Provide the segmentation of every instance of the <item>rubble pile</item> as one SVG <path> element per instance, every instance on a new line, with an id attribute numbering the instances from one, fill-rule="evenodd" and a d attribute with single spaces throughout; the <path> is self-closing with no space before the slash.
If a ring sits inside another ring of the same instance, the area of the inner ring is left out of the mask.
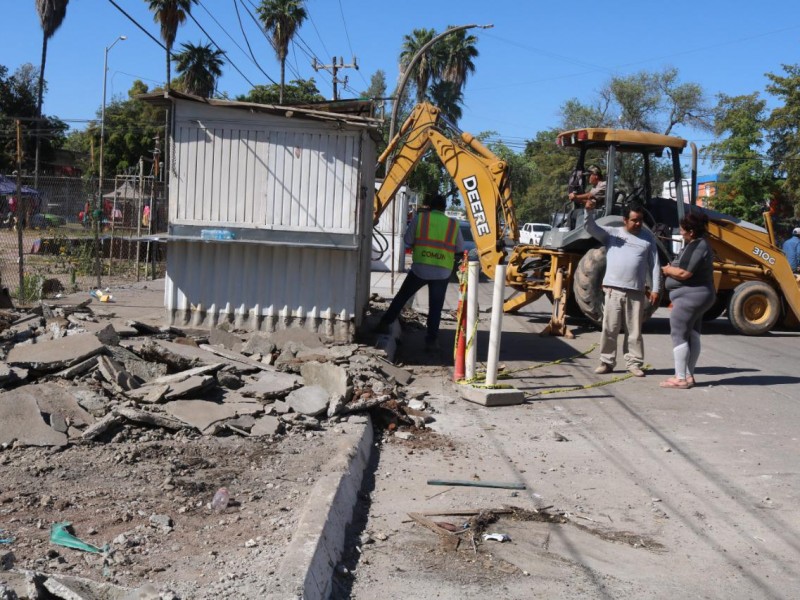
<path id="1" fill-rule="evenodd" d="M 0 318 L 0 387 L 0 445 L 60 446 L 81 441 L 108 442 L 125 424 L 174 431 L 190 428 L 204 435 L 272 436 L 293 430 L 319 429 L 325 420 L 371 409 L 390 400 L 400 424 L 422 426 L 425 421 L 406 414 L 402 388 L 413 378 L 410 373 L 384 360 L 382 351 L 358 344 L 325 345 L 317 334 L 303 330 L 284 330 L 266 334 L 240 334 L 222 329 L 191 331 L 172 327 L 160 329 L 133 320 L 122 324 L 94 314 L 88 302 L 74 306 L 50 307 L 43 303 L 36 311 L 16 314 L 5 310 Z"/>
<path id="2" fill-rule="evenodd" d="M 304 502 L 337 447 L 337 433 L 364 421 L 366 410 L 391 434 L 403 440 L 401 428 L 422 428 L 432 418 L 419 392 L 411 394 L 412 373 L 387 362 L 381 350 L 358 344 L 324 344 L 315 333 L 290 329 L 266 334 L 153 327 L 144 322 L 118 319 L 109 308 L 95 310 L 89 302 L 70 306 L 41 305 L 32 311 L 0 310 L 0 590 L 0 598 L 127 598 L 133 589 L 150 590 L 152 598 L 215 598 L 230 592 L 243 597 L 264 597 L 285 545 L 291 540 Z M 72 523 L 74 534 L 104 552 L 100 555 L 55 546 L 48 533 L 54 525 Z M 210 501 L 223 486 L 230 491 L 230 504 L 216 513 Z"/>

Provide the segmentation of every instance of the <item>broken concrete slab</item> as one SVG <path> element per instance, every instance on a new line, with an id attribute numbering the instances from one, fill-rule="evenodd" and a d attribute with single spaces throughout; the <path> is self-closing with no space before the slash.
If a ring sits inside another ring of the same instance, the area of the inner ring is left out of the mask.
<path id="1" fill-rule="evenodd" d="M 89 388 L 81 387 L 69 387 L 70 394 L 76 399 L 78 404 L 95 418 L 99 418 L 105 415 L 108 411 L 108 400 L 102 395 Z"/>
<path id="2" fill-rule="evenodd" d="M 276 348 L 281 351 L 290 343 L 308 348 L 320 348 L 325 346 L 319 335 L 313 332 L 302 329 L 289 328 L 291 329 L 277 330 L 268 334 L 268 339 L 275 344 Z"/>
<path id="3" fill-rule="evenodd" d="M 144 360 L 138 355 L 126 348 L 119 346 L 107 346 L 106 351 L 114 360 L 122 364 L 127 372 L 144 382 L 149 382 L 167 373 L 167 366 L 161 363 Z"/>
<path id="4" fill-rule="evenodd" d="M 119 344 L 120 338 L 112 324 L 107 324 L 95 332 L 96 337 L 103 343 L 106 345 L 113 345 L 115 346 Z"/>
<path id="5" fill-rule="evenodd" d="M 115 408 L 112 413 L 134 422 L 160 427 L 172 430 L 180 430 L 184 425 L 181 421 L 160 413 L 146 411 L 133 408 L 120 406 Z"/>
<path id="6" fill-rule="evenodd" d="M 253 360 L 243 354 L 218 347 L 207 345 L 209 344 L 201 344 L 199 347 L 212 353 L 236 363 L 240 363 L 256 369 L 274 371 L 273 367 L 262 362 Z"/>
<path id="7" fill-rule="evenodd" d="M 489 389 L 491 388 L 479 388 L 469 385 L 462 385 L 457 387 L 457 391 L 461 396 L 465 400 L 489 407 L 515 405 L 523 403 L 525 399 L 524 392 L 511 388 Z"/>
<path id="8" fill-rule="evenodd" d="M 126 393 L 126 396 L 136 401 L 146 404 L 154 404 L 162 401 L 171 388 L 168 384 L 149 384 Z"/>
<path id="9" fill-rule="evenodd" d="M 251 436 L 269 436 L 277 434 L 281 425 L 280 421 L 277 417 L 271 416 L 262 416 L 261 418 L 257 419 L 250 431 Z"/>
<path id="10" fill-rule="evenodd" d="M 89 358 L 63 370 L 55 373 L 55 375 L 64 379 L 72 379 L 86 373 L 97 365 L 97 356 L 93 356 Z"/>
<path id="11" fill-rule="evenodd" d="M 348 401 L 353 391 L 347 371 L 344 367 L 328 363 L 311 362 L 304 363 L 301 367 L 301 373 L 306 385 L 318 385 L 326 389 L 331 396 L 344 396 Z"/>
<path id="12" fill-rule="evenodd" d="M 241 351 L 247 354 L 258 354 L 263 356 L 271 354 L 277 347 L 267 334 L 253 333 L 245 343 Z"/>
<path id="13" fill-rule="evenodd" d="M 0 393 L 0 443 L 9 444 L 15 440 L 20 444 L 28 446 L 65 446 L 68 441 L 66 435 L 55 430 L 46 424 L 42 416 L 35 396 L 23 388 Z"/>
<path id="14" fill-rule="evenodd" d="M 217 328 L 210 329 L 208 340 L 209 345 L 216 346 L 221 346 L 226 349 L 240 354 L 244 345 L 240 336 L 231 333 L 223 329 Z"/>
<path id="15" fill-rule="evenodd" d="M 218 403 L 201 400 L 178 400 L 165 405 L 165 410 L 175 418 L 204 432 L 216 423 L 239 416 L 241 410 L 249 410 L 249 407 L 240 406 L 235 403 Z"/>
<path id="16" fill-rule="evenodd" d="M 181 382 L 195 376 L 204 375 L 209 375 L 215 373 L 225 366 L 223 363 L 219 362 L 208 365 L 204 365 L 176 373 L 159 377 L 150 382 L 150 384 L 160 385 L 161 384 L 173 384 Z"/>
<path id="17" fill-rule="evenodd" d="M 266 372 L 261 374 L 256 382 L 248 384 L 239 389 L 239 393 L 247 397 L 252 397 L 264 400 L 268 400 L 284 396 L 299 386 L 304 384 L 304 380 L 300 376 L 281 372 Z"/>
<path id="18" fill-rule="evenodd" d="M 202 397 L 211 387 L 215 385 L 215 378 L 210 375 L 197 375 L 179 382 L 170 384 L 170 388 L 163 398 L 167 401 L 172 401 L 179 398 L 190 396 L 196 399 Z"/>
<path id="19" fill-rule="evenodd" d="M 74 392 L 77 388 L 60 385 L 56 383 L 43 383 L 25 386 L 17 389 L 26 391 L 35 397 L 40 411 L 51 415 L 51 427 L 53 415 L 59 415 L 67 420 L 72 425 L 80 427 L 88 426 L 95 422 L 95 418 L 79 404 L 78 398 Z"/>
<path id="20" fill-rule="evenodd" d="M 174 371 L 184 371 L 202 365 L 211 365 L 221 362 L 232 367 L 241 372 L 250 372 L 263 369 L 272 369 L 269 366 L 252 361 L 243 355 L 236 355 L 245 360 L 233 360 L 226 356 L 200 348 L 163 340 L 155 339 L 150 340 L 139 348 L 137 353 L 147 359 L 165 363 L 169 365 Z M 219 350 L 209 346 L 208 348 Z"/>
<path id="21" fill-rule="evenodd" d="M 139 381 L 129 373 L 118 363 L 103 355 L 97 357 L 98 370 L 105 380 L 118 392 L 126 392 L 137 388 L 141 385 Z"/>
<path id="22" fill-rule="evenodd" d="M 394 379 L 398 383 L 402 385 L 407 385 L 414 380 L 413 374 L 406 370 L 396 366 L 386 360 L 378 359 L 378 368 L 386 377 Z"/>
<path id="23" fill-rule="evenodd" d="M 16 345 L 8 352 L 7 363 L 12 366 L 17 366 L 34 369 L 38 371 L 47 372 L 63 369 L 83 361 L 104 351 L 104 345 L 93 334 L 83 333 L 63 338 L 34 344 Z"/>
<path id="24" fill-rule="evenodd" d="M 299 389 L 292 391 L 286 398 L 286 402 L 293 411 L 302 414 L 312 416 L 317 416 L 327 411 L 330 398 L 330 395 L 326 389 L 318 385 L 307 385 Z"/>

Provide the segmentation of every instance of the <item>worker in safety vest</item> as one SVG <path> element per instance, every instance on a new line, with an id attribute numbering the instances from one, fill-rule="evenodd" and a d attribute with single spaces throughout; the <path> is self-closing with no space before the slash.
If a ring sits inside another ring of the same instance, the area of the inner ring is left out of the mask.
<path id="1" fill-rule="evenodd" d="M 463 253 L 464 243 L 457 221 L 445 216 L 446 199 L 437 193 L 411 220 L 404 237 L 406 245 L 412 248 L 412 265 L 398 292 L 376 328 L 377 332 L 388 332 L 390 325 L 396 320 L 405 304 L 424 286 L 428 286 L 429 304 L 425 345 L 427 351 L 439 351 L 438 335 L 442 312 L 449 278 L 453 269 L 456 253 Z"/>

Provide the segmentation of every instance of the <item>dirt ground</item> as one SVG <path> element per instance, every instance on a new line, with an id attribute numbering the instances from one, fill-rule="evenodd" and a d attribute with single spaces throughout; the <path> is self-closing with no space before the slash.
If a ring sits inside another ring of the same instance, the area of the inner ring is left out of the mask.
<path id="1" fill-rule="evenodd" d="M 6 448 L 0 451 L 0 524 L 13 538 L 14 567 L 54 574 L 64 574 L 136 588 L 150 582 L 160 590 L 170 589 L 182 598 L 256 598 L 266 593 L 266 585 L 291 537 L 304 501 L 331 452 L 335 436 L 333 423 L 330 431 L 298 431 L 271 441 L 230 437 L 213 437 L 127 427 L 106 444 L 73 445 L 62 450 L 31 448 Z M 111 546 L 108 557 L 50 544 L 50 523 L 70 522 L 76 537 L 97 547 Z M 209 505 L 217 489 L 224 486 L 230 491 L 230 506 L 222 512 L 213 512 Z"/>

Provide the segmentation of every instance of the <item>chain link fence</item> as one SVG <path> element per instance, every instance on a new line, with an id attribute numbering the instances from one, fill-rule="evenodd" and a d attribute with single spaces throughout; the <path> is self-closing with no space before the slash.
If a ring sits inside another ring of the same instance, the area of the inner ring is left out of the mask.
<path id="1" fill-rule="evenodd" d="M 167 204 L 164 185 L 151 177 L 130 176 L 105 179 L 101 187 L 97 179 L 86 181 L 76 177 L 23 176 L 23 192 L 20 199 L 5 186 L 0 195 L 0 284 L 9 291 L 15 304 L 32 304 L 43 298 L 85 290 L 110 288 L 112 295 L 114 286 L 141 280 L 163 277 L 166 269 L 166 244 L 153 239 L 167 230 Z M 8 175 L 4 182 L 16 184 L 16 177 Z"/>

